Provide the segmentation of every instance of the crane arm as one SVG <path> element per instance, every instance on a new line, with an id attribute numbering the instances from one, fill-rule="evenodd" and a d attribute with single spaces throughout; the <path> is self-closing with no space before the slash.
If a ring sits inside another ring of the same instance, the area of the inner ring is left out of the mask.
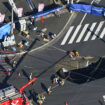
<path id="1" fill-rule="evenodd" d="M 23 89 L 25 88 L 35 81 L 37 78 L 36 77 L 32 79 L 27 83 L 19 89 L 21 94 L 23 93 Z"/>

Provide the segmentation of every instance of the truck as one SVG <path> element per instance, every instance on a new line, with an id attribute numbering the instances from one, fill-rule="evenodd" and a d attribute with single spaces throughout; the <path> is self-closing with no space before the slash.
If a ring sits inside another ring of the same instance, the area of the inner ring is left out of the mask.
<path id="1" fill-rule="evenodd" d="M 0 91 L 0 105 L 33 105 L 26 95 L 23 93 L 23 89 L 25 88 L 34 82 L 37 78 L 35 77 L 32 79 L 18 90 L 18 88 L 17 90 L 14 86 L 10 86 L 5 88 L 1 90 Z"/>

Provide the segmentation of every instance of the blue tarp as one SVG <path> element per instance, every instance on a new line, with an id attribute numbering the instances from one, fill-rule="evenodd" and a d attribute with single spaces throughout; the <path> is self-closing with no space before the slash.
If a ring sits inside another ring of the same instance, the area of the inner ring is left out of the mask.
<path id="1" fill-rule="evenodd" d="M 70 4 L 70 8 L 68 9 L 76 11 L 81 12 L 89 13 L 90 15 L 91 11 L 92 5 L 79 4 Z"/>
<path id="2" fill-rule="evenodd" d="M 11 25 L 9 24 L 7 24 L 3 26 L 0 28 L 0 39 L 3 39 L 4 36 L 8 36 L 10 34 L 11 30 Z"/>
<path id="3" fill-rule="evenodd" d="M 95 15 L 103 16 L 104 12 L 105 12 L 105 8 L 103 7 L 98 7 L 91 5 L 77 4 L 70 4 L 69 7 L 70 10 L 78 11 L 79 12 L 83 12 Z"/>
<path id="4" fill-rule="evenodd" d="M 105 8 L 103 7 L 98 7 L 92 6 L 92 13 L 90 14 L 97 15 L 103 16 L 103 13 Z"/>
<path id="5" fill-rule="evenodd" d="M 64 7 L 60 6 L 59 7 L 49 10 L 41 12 L 39 12 L 31 16 L 38 17 L 44 16 L 50 13 L 54 12 L 58 10 L 60 10 Z"/>
<path id="6" fill-rule="evenodd" d="M 78 4 L 69 4 L 69 9 L 72 10 L 80 12 L 83 12 L 95 15 L 104 16 L 105 8 L 103 7 L 97 7 L 92 5 Z M 8 35 L 8 33 L 9 35 L 11 31 L 11 27 L 10 24 L 8 24 L 4 25 L 4 26 L 0 28 L 0 39 L 4 38 L 3 37 Z M 60 10 L 64 7 L 60 6 L 59 7 L 49 10 L 37 13 L 32 15 L 33 16 L 36 18 L 39 17 L 47 15 L 50 13 L 52 13 L 58 10 Z"/>

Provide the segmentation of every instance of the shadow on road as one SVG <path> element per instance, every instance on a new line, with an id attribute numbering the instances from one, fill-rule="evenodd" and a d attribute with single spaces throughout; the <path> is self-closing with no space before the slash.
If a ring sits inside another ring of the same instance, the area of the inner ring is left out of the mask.
<path id="1" fill-rule="evenodd" d="M 63 72 L 62 68 L 61 70 L 60 68 L 57 72 L 61 78 L 66 78 L 67 77 L 67 80 L 71 81 L 71 82 L 80 84 L 93 81 L 94 80 L 101 79 L 99 78 L 104 78 L 105 76 L 105 58 L 101 58 L 101 56 L 97 61 L 93 63 L 93 62 L 86 67 L 74 69 L 69 70 L 68 68 L 68 72 L 69 72 L 71 73 L 68 73 L 68 76 L 67 73 L 67 72 Z M 81 63 L 80 65 L 82 65 Z"/>
<path id="2" fill-rule="evenodd" d="M 22 72 L 25 77 L 29 80 L 29 76 L 28 73 L 25 72 L 23 68 L 22 71 Z"/>
<path id="3" fill-rule="evenodd" d="M 98 100 L 99 104 L 101 105 L 105 105 L 105 104 L 102 104 L 104 103 L 100 100 Z"/>
<path id="4" fill-rule="evenodd" d="M 86 30 L 90 31 L 92 36 L 94 35 L 103 42 L 105 43 L 105 39 L 104 41 L 102 38 L 101 39 L 99 35 L 95 34 L 95 32 L 90 30 L 89 28 Z"/>
<path id="5" fill-rule="evenodd" d="M 28 53 L 34 45 L 36 43 L 37 39 L 35 37 L 35 39 L 32 43 L 27 50 L 27 52 L 21 57 L 17 63 L 16 67 L 12 70 L 11 75 L 8 76 L 8 75 L 5 77 L 1 84 L 5 84 L 7 86 L 8 85 L 7 81 L 11 78 L 14 73 L 23 60 Z M 24 75 L 25 76 L 29 79 L 27 74 L 23 69 L 22 71 Z"/>
<path id="6" fill-rule="evenodd" d="M 47 88 L 44 83 L 41 82 L 41 86 L 44 91 L 47 92 Z"/>

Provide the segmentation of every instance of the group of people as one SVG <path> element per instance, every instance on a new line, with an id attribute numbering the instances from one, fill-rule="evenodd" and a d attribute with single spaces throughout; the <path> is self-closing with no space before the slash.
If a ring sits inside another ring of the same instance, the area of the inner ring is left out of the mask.
<path id="1" fill-rule="evenodd" d="M 44 31 L 36 31 L 41 33 L 39 34 L 43 39 L 43 41 L 48 42 L 52 39 L 54 39 L 56 35 L 56 34 L 49 32 L 48 36 L 45 32 L 46 31 L 48 31 L 46 30 Z M 29 18 L 31 23 L 29 26 L 29 29 L 32 30 L 37 30 L 37 28 L 35 24 L 35 16 L 34 18 L 33 16 Z M 34 28 L 33 29 L 33 27 L 34 27 Z"/>
<path id="2" fill-rule="evenodd" d="M 71 58 L 75 57 L 79 57 L 80 55 L 78 51 L 74 50 L 73 51 L 69 51 L 69 55 Z"/>
<path id="3" fill-rule="evenodd" d="M 59 86 L 63 86 L 65 82 L 65 79 L 61 79 L 59 76 L 55 76 L 52 81 L 53 84 L 59 84 Z M 42 105 L 45 101 L 46 98 L 43 93 L 41 96 L 41 94 L 37 94 L 36 99 L 37 97 L 37 103 L 40 105 Z M 47 89 L 48 94 L 50 95 L 52 92 L 53 87 L 50 85 Z"/>
<path id="4" fill-rule="evenodd" d="M 60 84 L 58 85 L 63 86 L 65 82 L 65 79 L 60 79 L 60 77 L 59 76 L 55 76 L 55 78 L 53 80 L 53 84 Z"/>
<path id="5" fill-rule="evenodd" d="M 60 77 L 59 76 L 55 76 L 53 79 L 52 83 L 55 84 L 59 84 L 59 86 L 63 86 L 65 82 L 65 79 L 60 79 Z M 52 93 L 52 86 L 49 86 L 47 90 L 49 95 Z"/>
<path id="6" fill-rule="evenodd" d="M 37 94 L 36 99 L 37 97 L 37 103 L 40 105 L 42 105 L 45 101 L 46 98 L 43 93 L 41 96 L 41 94 Z"/>
<path id="7" fill-rule="evenodd" d="M 44 32 L 42 32 L 41 30 L 40 35 L 43 39 L 43 41 L 48 42 L 56 37 L 56 34 L 49 32 L 48 35 Z"/>

